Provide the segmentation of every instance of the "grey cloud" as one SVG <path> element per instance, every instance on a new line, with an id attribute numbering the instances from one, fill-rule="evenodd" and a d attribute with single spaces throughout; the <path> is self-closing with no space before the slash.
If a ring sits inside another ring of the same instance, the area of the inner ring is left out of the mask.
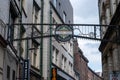
<path id="1" fill-rule="evenodd" d="M 84 18 L 93 17 L 94 16 L 98 16 L 98 11 L 97 0 L 83 0 L 85 1 L 79 0 L 77 4 L 75 5 L 73 5 L 75 14 L 76 16 L 80 16 Z M 76 2 L 77 2 L 77 1 L 76 0 Z M 81 2 L 83 3 L 80 3 Z"/>

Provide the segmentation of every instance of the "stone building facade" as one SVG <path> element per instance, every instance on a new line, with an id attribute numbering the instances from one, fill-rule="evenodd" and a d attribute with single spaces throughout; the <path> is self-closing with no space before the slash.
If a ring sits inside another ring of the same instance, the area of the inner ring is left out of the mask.
<path id="1" fill-rule="evenodd" d="M 5 25 L 1 19 L 0 22 L 0 80 L 2 80 L 4 75 L 5 75 L 5 72 L 3 70 L 5 69 L 3 68 L 7 66 L 4 66 L 5 59 L 3 58 L 7 58 L 5 56 L 5 54 L 7 54 L 5 50 L 7 47 L 7 43 L 5 39 L 5 35 L 4 37 L 5 31 L 4 32 L 5 28 Z"/>
<path id="2" fill-rule="evenodd" d="M 11 46 L 7 40 L 8 36 L 7 38 L 8 29 L 8 25 L 5 24 L 8 23 L 9 19 L 9 13 L 10 5 L 11 5 L 12 7 L 13 3 L 9 3 L 11 2 L 7 0 L 4 1 L 2 2 L 4 3 L 0 3 L 0 80 L 9 80 L 7 79 L 11 80 L 15 80 L 17 77 L 16 78 L 17 74 L 18 69 L 17 71 L 18 64 L 16 63 L 18 63 L 18 59 L 16 57 L 16 52 L 15 48 Z M 11 4 L 9 5 L 7 4 Z"/>
<path id="3" fill-rule="evenodd" d="M 103 76 L 104 80 L 111 80 L 115 77 L 115 78 L 120 79 L 119 74 L 120 76 L 120 66 L 119 68 L 120 64 L 119 62 L 120 60 L 120 54 L 119 50 L 120 52 L 119 39 L 120 39 L 119 36 L 120 34 L 119 33 L 120 29 L 118 25 L 120 25 L 120 0 L 98 0 L 99 13 L 100 23 L 102 25 L 114 25 L 116 26 L 111 26 L 104 28 L 106 27 L 101 27 L 101 38 L 104 39 L 110 40 L 114 42 L 106 42 L 102 41 L 100 45 L 99 50 L 101 51 L 102 55 L 102 66 Z M 116 75 L 117 75 L 119 76 L 115 76 Z"/>

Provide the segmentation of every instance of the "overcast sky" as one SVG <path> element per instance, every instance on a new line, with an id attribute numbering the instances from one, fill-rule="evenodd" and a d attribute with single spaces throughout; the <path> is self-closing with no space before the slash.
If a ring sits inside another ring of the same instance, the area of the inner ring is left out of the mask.
<path id="1" fill-rule="evenodd" d="M 83 24 L 97 24 L 99 23 L 99 19 L 98 16 L 99 18 L 98 14 L 99 16 L 98 11 L 98 0 L 70 0 L 74 10 L 74 23 Z M 101 71 L 101 54 L 98 49 L 100 41 L 99 43 L 99 41 L 95 41 L 82 39 L 78 39 L 79 46 L 83 52 L 84 54 L 88 59 L 89 60 L 89 64 L 88 64 L 91 69 L 97 72 L 97 71 Z"/>

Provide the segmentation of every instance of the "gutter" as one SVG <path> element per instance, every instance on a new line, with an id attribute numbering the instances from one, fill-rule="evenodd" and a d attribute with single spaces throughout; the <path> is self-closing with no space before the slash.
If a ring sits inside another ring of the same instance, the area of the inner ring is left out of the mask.
<path id="1" fill-rule="evenodd" d="M 52 74 L 51 68 L 52 70 L 52 37 L 50 37 L 50 45 L 49 43 L 50 51 L 50 68 L 49 66 L 50 74 L 49 72 L 50 75 L 48 80 L 51 80 L 52 75 L 51 72 Z M 51 4 L 50 6 L 50 35 L 52 35 L 52 25 L 51 27 L 52 21 L 52 13 Z"/>

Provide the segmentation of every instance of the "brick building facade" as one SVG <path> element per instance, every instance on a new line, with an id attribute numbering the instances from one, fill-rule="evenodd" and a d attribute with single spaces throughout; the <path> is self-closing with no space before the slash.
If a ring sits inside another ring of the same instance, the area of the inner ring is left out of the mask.
<path id="1" fill-rule="evenodd" d="M 74 39 L 74 68 L 79 74 L 79 80 L 102 80 L 102 78 L 95 73 L 90 67 L 89 69 L 88 63 L 89 61 L 88 60 L 84 55 L 82 51 L 78 46 L 78 43 L 76 39 Z"/>
<path id="2" fill-rule="evenodd" d="M 95 72 L 89 67 L 88 68 L 88 79 L 86 80 L 103 80 L 101 76 L 102 75 L 99 75 Z"/>
<path id="3" fill-rule="evenodd" d="M 87 80 L 88 79 L 88 75 L 86 75 L 88 72 L 88 64 L 87 66 L 88 60 L 87 59 L 83 54 L 82 50 L 78 47 L 78 44 L 75 40 L 74 44 L 75 48 L 74 46 L 74 66 L 75 70 L 77 70 L 79 72 L 80 76 L 80 80 Z"/>

